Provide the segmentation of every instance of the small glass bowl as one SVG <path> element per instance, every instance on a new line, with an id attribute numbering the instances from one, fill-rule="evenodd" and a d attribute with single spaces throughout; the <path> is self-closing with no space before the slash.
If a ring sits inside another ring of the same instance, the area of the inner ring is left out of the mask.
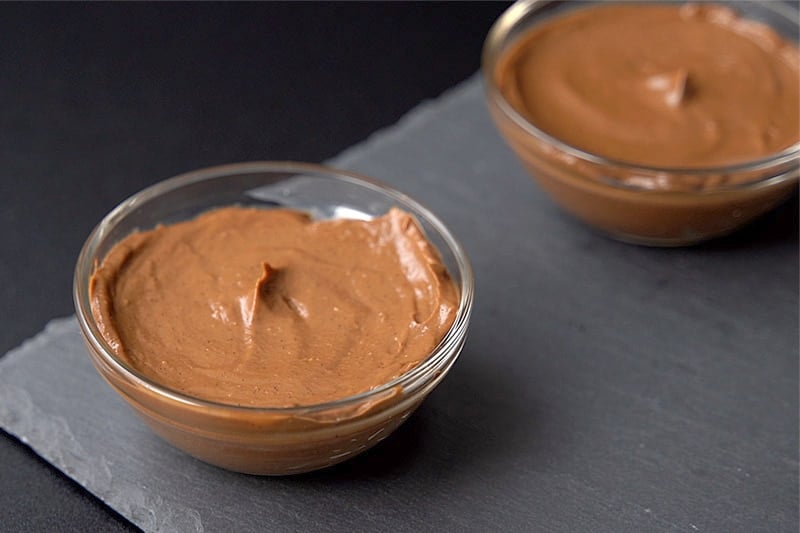
<path id="1" fill-rule="evenodd" d="M 414 200 L 382 184 L 354 174 L 317 165 L 287 162 L 252 162 L 208 168 L 177 176 L 152 186 L 128 198 L 107 215 L 93 231 L 80 252 L 75 271 L 73 294 L 78 321 L 92 361 L 100 374 L 155 433 L 178 448 L 206 462 L 237 472 L 267 475 L 283 475 L 310 471 L 338 463 L 375 445 L 401 424 L 444 377 L 461 352 L 466 336 L 473 300 L 473 275 L 465 252 L 441 221 Z M 461 294 L 455 321 L 438 346 L 421 364 L 394 380 L 367 392 L 322 404 L 285 408 L 268 408 L 232 406 L 189 396 L 153 381 L 114 355 L 99 330 L 90 307 L 89 280 L 96 266 L 115 244 L 132 232 L 188 219 L 210 209 L 230 205 L 256 206 L 264 208 L 291 208 L 308 212 L 315 218 L 373 218 L 396 206 L 414 215 L 440 254 Z"/>
<path id="2" fill-rule="evenodd" d="M 497 127 L 533 178 L 550 197 L 566 211 L 613 238 L 632 243 L 654 246 L 679 246 L 693 244 L 730 233 L 783 202 L 796 189 L 799 175 L 800 142 L 772 156 L 742 164 L 712 168 L 656 168 L 611 160 L 569 145 L 547 134 L 527 119 L 505 99 L 495 81 L 498 61 L 513 42 L 528 29 L 554 16 L 576 9 L 606 2 L 535 0 L 520 0 L 504 12 L 490 30 L 483 48 L 482 67 L 489 110 Z M 783 2 L 724 2 L 747 18 L 764 22 L 794 43 L 798 37 L 797 10 Z"/>

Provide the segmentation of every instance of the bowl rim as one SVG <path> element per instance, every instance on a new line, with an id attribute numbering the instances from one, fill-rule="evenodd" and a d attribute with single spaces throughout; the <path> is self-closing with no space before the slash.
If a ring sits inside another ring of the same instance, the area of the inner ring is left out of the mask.
<path id="1" fill-rule="evenodd" d="M 157 395 L 187 406 L 205 410 L 292 416 L 306 416 L 322 412 L 347 408 L 372 399 L 380 401 L 386 393 L 399 386 L 404 390 L 427 376 L 436 377 L 435 371 L 441 364 L 458 357 L 465 338 L 474 300 L 474 279 L 471 265 L 463 247 L 439 218 L 423 205 L 400 191 L 367 176 L 321 164 L 287 161 L 252 161 L 207 167 L 174 176 L 145 188 L 125 199 L 107 214 L 91 232 L 80 250 L 73 275 L 73 301 L 79 326 L 92 354 L 97 356 L 122 378 Z M 454 256 L 460 277 L 458 309 L 453 323 L 439 343 L 421 363 L 394 379 L 368 391 L 327 402 L 287 407 L 236 405 L 201 398 L 170 388 L 151 379 L 117 357 L 100 332 L 92 313 L 89 296 L 89 280 L 95 267 L 92 255 L 111 229 L 142 203 L 179 188 L 207 180 L 257 172 L 307 174 L 333 179 L 382 193 L 390 198 L 402 208 L 410 207 L 415 217 L 421 216 L 439 235 Z"/>
<path id="2" fill-rule="evenodd" d="M 541 130 L 508 102 L 495 83 L 495 68 L 502 53 L 515 39 L 509 39 L 509 34 L 527 23 L 526 17 L 532 13 L 552 4 L 564 2 L 564 0 L 517 0 L 500 15 L 489 31 L 483 45 L 481 60 L 481 72 L 488 99 L 498 107 L 515 125 L 545 144 L 549 144 L 575 158 L 589 163 L 616 167 L 628 171 L 649 173 L 693 175 L 725 174 L 758 171 L 800 161 L 800 140 L 781 151 L 768 156 L 729 165 L 702 167 L 675 167 L 638 164 L 606 157 L 573 146 Z M 778 182 L 799 179 L 795 172 L 775 176 L 769 176 L 732 184 L 723 184 L 698 191 L 665 190 L 617 181 L 603 180 L 604 184 L 621 189 L 655 193 L 693 194 L 746 189 L 765 186 Z M 797 10 L 791 15 L 791 7 L 782 3 L 765 2 L 758 5 L 784 18 L 791 23 L 797 24 Z M 591 4 L 603 5 L 603 2 L 575 2 L 576 6 Z M 682 0 L 672 0 L 671 3 L 682 3 Z"/>

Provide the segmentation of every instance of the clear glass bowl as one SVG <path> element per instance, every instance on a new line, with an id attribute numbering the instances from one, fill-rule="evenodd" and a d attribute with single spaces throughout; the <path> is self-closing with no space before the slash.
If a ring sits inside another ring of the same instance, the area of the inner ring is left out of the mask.
<path id="1" fill-rule="evenodd" d="M 92 361 L 100 374 L 157 435 L 179 448 L 204 461 L 231 470 L 254 474 L 281 475 L 310 471 L 338 463 L 377 444 L 403 422 L 444 377 L 464 346 L 473 300 L 473 274 L 464 250 L 444 225 L 430 211 L 403 194 L 367 178 L 317 165 L 286 162 L 256 162 L 213 167 L 177 176 L 150 187 L 130 197 L 109 213 L 91 233 L 80 253 L 75 270 L 73 294 L 78 321 Z M 391 207 L 396 206 L 414 215 L 438 251 L 461 293 L 455 322 L 440 343 L 422 363 L 396 379 L 370 391 L 328 403 L 288 408 L 258 408 L 227 405 L 188 396 L 150 379 L 115 356 L 98 329 L 90 308 L 89 281 L 94 269 L 116 243 L 134 231 L 188 219 L 208 210 L 229 205 L 301 209 L 318 218 L 369 218 L 383 214 Z"/>
<path id="2" fill-rule="evenodd" d="M 798 187 L 800 142 L 772 156 L 742 164 L 714 168 L 690 169 L 649 167 L 611 160 L 579 149 L 549 135 L 530 122 L 504 98 L 496 83 L 496 70 L 499 58 L 520 35 L 533 26 L 564 12 L 604 2 L 529 0 L 520 0 L 504 12 L 490 30 L 484 45 L 482 67 L 489 110 L 497 127 L 535 181 L 562 208 L 586 223 L 619 240 L 652 246 L 675 246 L 692 244 L 730 233 L 781 203 Z M 798 15 L 796 7 L 780 2 L 724 2 L 748 18 L 764 22 L 794 43 L 798 38 Z M 675 185 L 665 191 L 664 183 Z M 738 183 L 726 185 L 730 180 Z"/>

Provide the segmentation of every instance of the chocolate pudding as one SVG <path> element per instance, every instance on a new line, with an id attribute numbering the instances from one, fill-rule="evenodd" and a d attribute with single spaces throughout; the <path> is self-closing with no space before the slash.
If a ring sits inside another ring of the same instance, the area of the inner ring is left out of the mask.
<path id="1" fill-rule="evenodd" d="M 239 406 L 286 407 L 313 405 L 346 398 L 386 384 L 422 362 L 432 351 L 452 325 L 460 296 L 435 250 L 410 215 L 396 208 L 373 220 L 314 220 L 298 211 L 231 207 L 210 211 L 194 219 L 133 234 L 116 244 L 94 273 L 89 284 L 92 311 L 103 337 L 119 358 L 151 380 L 177 392 L 200 399 Z"/>
<path id="2" fill-rule="evenodd" d="M 523 9 L 538 10 L 543 4 L 524 3 L 509 10 L 489 35 L 484 65 L 488 83 L 490 109 L 502 133 L 543 188 L 569 212 L 618 238 L 646 244 L 669 245 L 693 243 L 728 232 L 776 205 L 795 189 L 797 178 L 797 148 L 800 141 L 800 52 L 794 44 L 763 23 L 741 17 L 729 7 L 712 4 L 656 4 L 624 3 L 576 8 L 542 20 L 524 19 Z"/>
<path id="3" fill-rule="evenodd" d="M 510 104 L 546 133 L 574 147 L 611 159 L 640 165 L 666 167 L 713 167 L 745 162 L 778 152 L 800 141 L 800 88 L 797 49 L 764 24 L 740 18 L 732 9 L 716 5 L 611 5 L 579 10 L 530 29 L 503 56 L 497 65 L 497 85 Z"/>

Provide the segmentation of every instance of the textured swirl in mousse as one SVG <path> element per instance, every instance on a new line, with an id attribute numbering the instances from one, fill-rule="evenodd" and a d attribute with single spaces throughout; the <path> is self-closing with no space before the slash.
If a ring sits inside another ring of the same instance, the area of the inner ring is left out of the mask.
<path id="1" fill-rule="evenodd" d="M 424 360 L 442 339 L 455 318 L 459 295 L 438 254 L 410 215 L 396 208 L 370 221 L 346 220 L 315 221 L 298 211 L 231 207 L 208 212 L 192 220 L 132 234 L 113 247 L 89 282 L 92 310 L 102 334 L 117 356 L 157 383 L 198 398 L 234 405 L 281 407 L 318 404 L 368 391 L 395 379 Z"/>
<path id="2" fill-rule="evenodd" d="M 780 152 L 800 141 L 800 56 L 798 49 L 765 25 L 739 17 L 732 9 L 718 5 L 654 5 L 624 3 L 576 10 L 538 25 L 523 34 L 501 59 L 496 69 L 496 81 L 503 95 L 516 110 L 544 132 L 577 148 L 614 160 L 648 166 L 682 168 L 706 168 L 745 162 Z"/>

